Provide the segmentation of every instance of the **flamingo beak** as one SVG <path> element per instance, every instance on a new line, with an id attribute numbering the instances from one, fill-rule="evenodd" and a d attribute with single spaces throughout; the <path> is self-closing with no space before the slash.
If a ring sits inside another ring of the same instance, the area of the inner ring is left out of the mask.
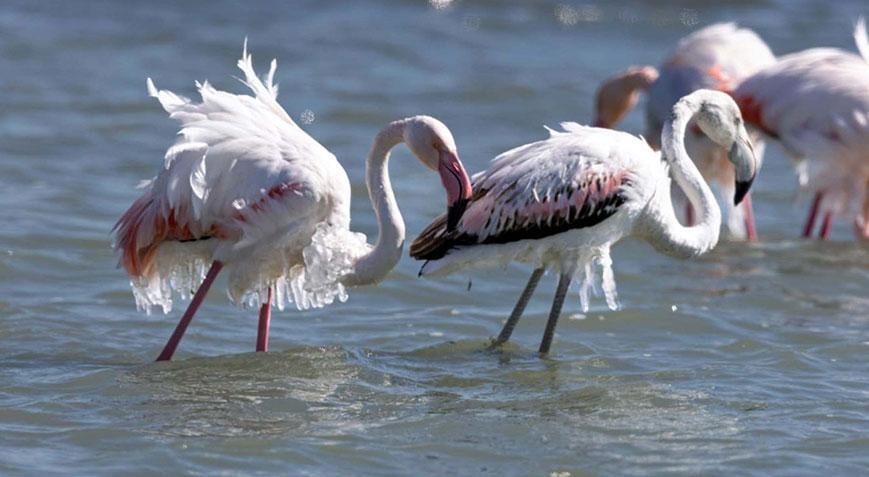
<path id="1" fill-rule="evenodd" d="M 750 141 L 742 126 L 742 130 L 733 144 L 728 154 L 729 160 L 735 165 L 735 184 L 734 205 L 738 205 L 743 199 L 748 192 L 755 178 L 757 170 L 757 161 Z"/>
<path id="2" fill-rule="evenodd" d="M 469 202 L 472 192 L 472 188 L 470 179 L 462 163 L 456 154 L 446 150 L 439 150 L 439 158 L 438 171 L 441 177 L 442 183 L 447 193 L 447 230 L 453 230 L 457 225 Z"/>

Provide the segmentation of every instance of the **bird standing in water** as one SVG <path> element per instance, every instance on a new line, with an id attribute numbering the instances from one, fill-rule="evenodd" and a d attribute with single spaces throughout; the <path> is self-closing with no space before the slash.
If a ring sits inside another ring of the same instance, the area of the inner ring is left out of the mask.
<path id="1" fill-rule="evenodd" d="M 380 282 L 401 258 L 406 229 L 392 190 L 388 173 L 389 152 L 403 141 L 424 165 L 439 172 L 446 191 L 450 214 L 459 214 L 470 196 L 470 181 L 458 156 L 454 139 L 445 125 L 430 116 L 416 116 L 392 122 L 377 134 L 366 163 L 366 181 L 380 230 L 374 247 L 367 244 L 363 235 L 349 231 L 351 190 L 348 176 L 333 154 L 297 126 L 276 100 L 277 88 L 273 83 L 275 61 L 263 83 L 256 75 L 246 48 L 238 64 L 253 95 L 237 95 L 217 90 L 206 82 L 197 86 L 203 102 L 195 103 L 166 90 L 158 91 L 148 79 L 149 92 L 181 126 L 177 142 L 167 150 L 163 167 L 114 227 L 115 246 L 120 253 L 120 263 L 130 275 L 137 305 L 147 310 L 158 304 L 168 313 L 175 291 L 185 294 L 197 284 L 207 266 L 207 273 L 158 359 L 170 360 L 187 327 L 219 272 L 225 268 L 229 275 L 229 295 L 234 302 L 260 305 L 256 350 L 266 352 L 272 303 L 282 309 L 285 301 L 294 302 L 299 309 L 321 306 L 346 297 L 345 287 Z"/>
<path id="2" fill-rule="evenodd" d="M 718 243 L 721 213 L 714 196 L 685 150 L 685 133 L 693 120 L 714 143 L 726 149 L 735 169 L 734 203 L 738 204 L 746 195 L 756 173 L 756 160 L 737 105 L 724 93 L 701 89 L 679 100 L 663 128 L 660 153 L 641 139 L 619 131 L 562 123 L 564 132 L 551 131 L 551 138 L 511 149 L 495 158 L 488 169 L 473 176 L 471 199 L 453 227 L 449 226 L 447 214 L 435 220 L 411 243 L 410 256 L 425 261 L 420 276 L 442 276 L 468 267 L 505 264 L 511 261 L 530 263 L 536 268 L 494 344 L 506 343 L 546 268 L 555 270 L 560 277 L 539 352 L 548 353 L 569 284 L 575 274 L 585 273 L 580 292 L 583 308 L 587 309 L 588 290 L 594 278 L 594 265 L 602 267 L 603 292 L 611 309 L 617 307 L 609 247 L 627 234 L 643 238 L 664 254 L 689 258 L 709 251 Z M 682 226 L 677 219 L 671 202 L 669 173 L 685 193 L 698 214 L 695 226 Z"/>

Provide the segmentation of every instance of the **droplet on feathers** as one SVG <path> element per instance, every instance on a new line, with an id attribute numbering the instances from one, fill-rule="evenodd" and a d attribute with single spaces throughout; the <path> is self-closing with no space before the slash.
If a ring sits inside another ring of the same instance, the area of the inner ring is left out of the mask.
<path id="1" fill-rule="evenodd" d="M 686 9 L 681 9 L 680 16 L 680 22 L 684 25 L 689 27 L 693 27 L 699 24 L 699 15 L 697 9 Z"/>
<path id="2" fill-rule="evenodd" d="M 300 122 L 307 125 L 312 124 L 315 120 L 315 113 L 309 109 L 305 109 L 300 115 Z"/>
<path id="3" fill-rule="evenodd" d="M 466 16 L 463 21 L 463 25 L 465 29 L 470 31 L 474 31 L 479 29 L 481 24 L 481 18 L 478 16 Z"/>

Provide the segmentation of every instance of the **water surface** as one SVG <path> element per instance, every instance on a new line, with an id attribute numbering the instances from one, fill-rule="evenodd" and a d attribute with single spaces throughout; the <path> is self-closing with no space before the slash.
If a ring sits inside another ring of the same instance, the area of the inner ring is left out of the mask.
<path id="1" fill-rule="evenodd" d="M 136 196 L 135 183 L 155 174 L 177 127 L 145 93 L 145 78 L 151 75 L 159 86 L 194 96 L 193 80 L 208 79 L 221 89 L 243 90 L 232 77 L 246 35 L 259 70 L 277 56 L 281 104 L 340 159 L 354 184 L 353 227 L 372 236 L 377 231 L 363 182 L 364 156 L 376 131 L 389 120 L 420 112 L 437 116 L 452 128 L 468 170 L 479 170 L 499 151 L 545 136 L 542 124 L 589 120 L 595 87 L 607 74 L 633 63 L 658 63 L 679 37 L 704 24 L 731 19 L 758 30 L 778 55 L 819 44 L 853 49 L 850 32 L 857 14 L 869 14 L 864 2 L 747 1 L 713 7 L 694 1 L 601 3 L 384 1 L 378 2 L 209 2 L 205 4 L 93 2 L 6 2 L 0 13 L 0 432 L 0 474 L 23 474 L 394 474 L 587 475 L 620 474 L 856 475 L 869 473 L 869 249 L 852 242 L 849 225 L 839 222 L 828 244 L 796 240 L 808 203 L 795 200 L 795 179 L 782 148 L 770 145 L 754 198 L 761 241 L 755 244 L 725 243 L 701 260 L 682 261 L 660 256 L 645 244 L 627 239 L 612 250 L 623 311 L 610 312 L 599 299 L 581 316 L 577 290 L 571 291 L 550 357 L 535 354 L 556 280 L 546 276 L 508 347 L 488 352 L 486 341 L 497 333 L 530 271 L 522 266 L 437 280 L 416 279 L 417 264 L 406 257 L 381 287 L 352 290 L 349 302 L 303 313 L 289 310 L 274 316 L 270 354 L 253 354 L 257 313 L 232 307 L 217 285 L 187 334 L 174 363 L 152 363 L 180 314 L 137 314 L 127 281 L 109 247 L 109 229 Z M 411 235 L 443 209 L 438 181 L 401 148 L 391 163 L 393 180 Z M 641 132 L 642 114 L 631 114 L 623 127 Z"/>

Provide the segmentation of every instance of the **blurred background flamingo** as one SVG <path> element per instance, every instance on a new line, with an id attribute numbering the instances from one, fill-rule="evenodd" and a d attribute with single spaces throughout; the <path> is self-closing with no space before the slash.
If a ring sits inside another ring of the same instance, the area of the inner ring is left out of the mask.
<path id="1" fill-rule="evenodd" d="M 869 101 L 869 44 L 862 16 L 855 27 L 854 39 L 860 55 L 835 48 L 814 48 L 780 57 L 778 62 L 759 71 L 744 81 L 734 93 L 746 119 L 780 142 L 795 162 L 801 189 L 814 197 L 803 230 L 804 238 L 812 235 L 818 217 L 824 216 L 817 236 L 823 240 L 830 236 L 833 216 L 837 214 L 852 218 L 856 237 L 869 240 Z"/>
<path id="2" fill-rule="evenodd" d="M 121 255 L 120 262 L 132 278 L 132 287 L 139 309 L 160 305 L 166 313 L 171 309 L 173 292 L 185 294 L 196 286 L 208 266 L 208 272 L 157 360 L 170 360 L 186 329 L 220 270 L 229 269 L 229 296 L 234 302 L 260 306 L 256 350 L 266 352 L 272 303 L 282 309 L 286 300 L 295 303 L 300 310 L 346 299 L 344 286 L 376 283 L 383 279 L 400 259 L 405 237 L 405 226 L 393 194 L 388 174 L 389 150 L 403 141 L 424 165 L 439 172 L 447 192 L 450 214 L 459 213 L 470 195 L 470 184 L 449 129 L 433 117 L 418 116 L 389 123 L 377 136 L 366 160 L 366 181 L 378 221 L 379 235 L 375 246 L 368 246 L 363 235 L 350 231 L 350 181 L 335 156 L 296 125 L 276 100 L 278 87 L 272 83 L 277 63 L 273 60 L 265 83 L 256 77 L 247 47 L 238 65 L 253 96 L 232 94 L 214 89 L 208 82 L 197 85 L 203 101 L 197 104 L 166 90 L 158 91 L 148 79 L 149 91 L 182 127 L 177 141 L 166 153 L 164 167 L 115 225 L 116 247 Z"/>
<path id="3" fill-rule="evenodd" d="M 681 39 L 675 49 L 657 70 L 654 66 L 633 66 L 608 78 L 597 91 L 595 102 L 595 126 L 614 128 L 636 104 L 642 91 L 647 92 L 645 138 L 653 148 L 659 149 L 662 126 L 669 116 L 673 105 L 682 97 L 701 88 L 730 92 L 744 79 L 758 70 L 775 62 L 774 55 L 762 39 L 752 30 L 737 27 L 734 23 L 719 23 L 702 28 Z M 686 134 L 686 149 L 705 180 L 720 187 L 729 233 L 735 237 L 757 238 L 750 195 L 742 202 L 742 209 L 734 207 L 729 199 L 733 194 L 734 173 L 733 166 L 727 157 L 727 151 L 705 134 L 693 123 Z M 693 209 L 680 189 L 673 188 L 674 200 L 685 224 L 692 225 L 695 220 Z M 759 165 L 762 161 L 764 147 L 762 134 L 749 128 Z"/>

